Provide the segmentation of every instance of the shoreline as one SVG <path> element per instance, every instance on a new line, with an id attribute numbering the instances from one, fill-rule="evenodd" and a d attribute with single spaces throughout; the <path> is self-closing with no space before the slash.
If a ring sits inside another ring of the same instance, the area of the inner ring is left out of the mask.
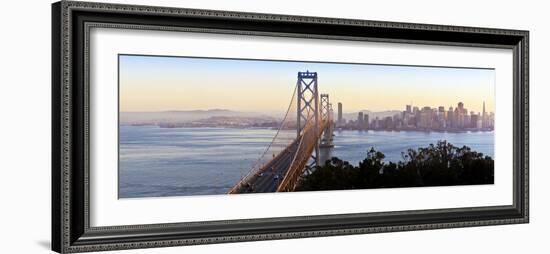
<path id="1" fill-rule="evenodd" d="M 407 132 L 430 133 L 432 132 L 437 133 L 475 133 L 494 132 L 494 129 L 471 129 L 457 130 L 417 129 L 371 129 L 365 130 L 351 129 L 347 129 L 335 128 L 334 132 L 348 131 L 363 132 Z M 164 129 L 231 129 L 254 130 L 278 130 L 278 128 L 272 127 L 250 127 L 228 126 L 173 126 L 160 126 L 156 124 L 122 124 L 118 127 L 142 127 L 147 126 L 159 128 Z M 293 131 L 294 129 L 281 129 L 284 130 L 289 130 Z"/>

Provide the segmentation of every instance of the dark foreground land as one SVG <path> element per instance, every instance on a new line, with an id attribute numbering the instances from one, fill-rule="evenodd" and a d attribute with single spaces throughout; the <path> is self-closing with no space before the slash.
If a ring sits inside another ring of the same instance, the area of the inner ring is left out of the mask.
<path id="1" fill-rule="evenodd" d="M 303 179 L 297 190 L 304 191 L 385 188 L 435 186 L 494 184 L 494 160 L 489 156 L 485 156 L 481 153 L 471 150 L 468 146 L 458 147 L 454 146 L 446 141 L 440 141 L 436 144 L 431 144 L 426 148 L 410 149 L 403 153 L 403 160 L 396 163 L 392 162 L 384 163 L 385 154 L 371 148 L 367 153 L 366 158 L 356 166 L 335 157 L 326 161 L 325 166 L 317 167 L 314 172 Z"/>

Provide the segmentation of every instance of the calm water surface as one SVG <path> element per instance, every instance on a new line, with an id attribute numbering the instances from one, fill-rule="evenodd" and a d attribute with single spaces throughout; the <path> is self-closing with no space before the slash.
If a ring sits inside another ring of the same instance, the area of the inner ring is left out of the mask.
<path id="1" fill-rule="evenodd" d="M 267 129 L 190 128 L 161 128 L 153 126 L 120 126 L 119 198 L 220 194 L 225 193 L 247 173 L 272 139 L 276 131 Z M 335 131 L 334 148 L 330 150 L 322 150 L 322 160 L 334 155 L 355 165 L 365 157 L 366 151 L 372 147 L 384 153 L 387 161 L 401 161 L 401 153 L 409 148 L 424 147 L 439 140 L 447 140 L 451 143 L 458 146 L 466 145 L 479 152 L 492 156 L 494 155 L 494 132 L 445 133 L 435 132 L 349 131 Z"/>

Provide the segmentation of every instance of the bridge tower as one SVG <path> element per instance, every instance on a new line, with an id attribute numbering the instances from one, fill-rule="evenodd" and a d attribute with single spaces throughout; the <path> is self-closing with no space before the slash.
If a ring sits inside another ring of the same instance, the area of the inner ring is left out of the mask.
<path id="1" fill-rule="evenodd" d="M 319 99 L 317 79 L 317 73 L 308 71 L 304 72 L 298 72 L 297 83 L 297 137 L 301 136 L 310 118 L 314 121 L 315 127 L 315 134 L 319 133 L 319 111 L 318 107 L 319 103 Z M 319 142 L 317 139 L 316 142 L 314 152 L 311 156 L 313 161 L 307 166 L 306 172 L 319 164 Z"/>
<path id="2" fill-rule="evenodd" d="M 329 112 L 330 114 L 329 106 L 330 102 L 329 101 L 329 95 L 327 94 L 320 94 L 321 106 L 321 117 L 322 121 L 328 120 L 329 118 Z"/>
<path id="3" fill-rule="evenodd" d="M 328 126 L 324 130 L 320 145 L 321 148 L 330 148 L 334 147 L 333 142 L 333 117 L 332 104 L 330 103 L 329 96 L 328 94 L 321 94 L 321 118 L 323 122 L 327 122 Z"/>

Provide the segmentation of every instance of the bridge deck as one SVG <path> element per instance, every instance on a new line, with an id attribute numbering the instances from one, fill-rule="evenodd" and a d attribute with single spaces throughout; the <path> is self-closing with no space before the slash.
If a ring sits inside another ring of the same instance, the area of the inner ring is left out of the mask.
<path id="1" fill-rule="evenodd" d="M 296 170 L 301 170 L 309 158 L 309 154 L 305 157 L 300 155 L 300 161 L 295 161 L 296 165 L 292 165 L 292 162 L 299 152 L 311 154 L 311 150 L 304 147 L 300 148 L 300 142 L 305 136 L 316 140 L 322 138 L 319 134 L 312 136 L 311 129 L 308 129 L 311 131 L 307 131 L 295 139 L 281 152 L 277 155 L 254 174 L 233 188 L 229 193 L 256 193 L 277 192 L 281 183 L 287 174 L 291 166 Z M 320 133 L 324 132 L 328 124 L 322 123 Z"/>
<path id="2" fill-rule="evenodd" d="M 260 170 L 255 175 L 251 177 L 246 186 L 243 186 L 234 193 L 258 193 L 275 192 L 281 180 L 282 180 L 290 166 L 298 148 L 299 142 L 299 138 L 297 138 L 284 150 L 275 158 L 268 163 Z"/>

